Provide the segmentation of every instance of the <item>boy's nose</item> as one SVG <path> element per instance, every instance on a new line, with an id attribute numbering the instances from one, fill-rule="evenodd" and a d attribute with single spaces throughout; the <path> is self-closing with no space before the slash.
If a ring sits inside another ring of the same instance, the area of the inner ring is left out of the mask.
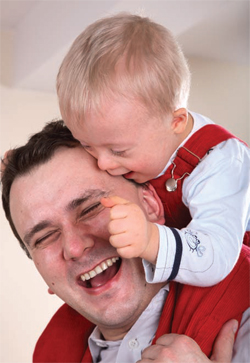
<path id="1" fill-rule="evenodd" d="M 117 162 L 113 159 L 109 157 L 105 156 L 100 156 L 97 161 L 98 165 L 99 168 L 104 171 L 108 170 L 112 170 L 118 167 L 119 166 Z"/>
<path id="2" fill-rule="evenodd" d="M 78 231 L 71 231 L 67 233 L 68 234 L 64 237 L 63 248 L 63 256 L 65 260 L 76 260 L 82 257 L 84 251 L 90 248 L 94 245 L 94 242 L 92 238 L 88 235 L 83 234 Z"/>

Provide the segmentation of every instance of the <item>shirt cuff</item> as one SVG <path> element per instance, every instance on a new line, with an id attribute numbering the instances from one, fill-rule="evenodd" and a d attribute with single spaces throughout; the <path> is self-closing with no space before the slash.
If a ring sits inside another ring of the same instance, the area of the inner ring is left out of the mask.
<path id="1" fill-rule="evenodd" d="M 167 281 L 169 277 L 172 272 L 173 267 L 176 253 L 176 243 L 175 238 L 171 230 L 167 227 L 162 225 L 156 224 L 158 228 L 159 232 L 159 247 L 156 265 L 152 264 L 145 260 L 142 260 L 146 278 L 147 283 L 158 283 Z"/>

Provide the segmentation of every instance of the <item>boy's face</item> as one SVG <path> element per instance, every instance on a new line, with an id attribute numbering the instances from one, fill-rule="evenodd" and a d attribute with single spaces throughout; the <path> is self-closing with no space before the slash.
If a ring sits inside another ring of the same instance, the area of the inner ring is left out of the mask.
<path id="1" fill-rule="evenodd" d="M 99 168 L 106 171 L 113 176 L 122 175 L 128 179 L 134 179 L 137 183 L 142 183 L 156 177 L 164 168 L 167 162 L 178 145 L 179 142 L 171 126 L 172 119 L 171 116 L 166 120 L 154 117 L 150 115 L 142 103 L 138 101 L 130 101 L 123 98 L 118 99 L 102 103 L 101 112 L 88 112 L 84 121 L 78 124 L 68 121 L 67 125 L 76 139 L 78 139 L 86 150 L 97 159 Z"/>

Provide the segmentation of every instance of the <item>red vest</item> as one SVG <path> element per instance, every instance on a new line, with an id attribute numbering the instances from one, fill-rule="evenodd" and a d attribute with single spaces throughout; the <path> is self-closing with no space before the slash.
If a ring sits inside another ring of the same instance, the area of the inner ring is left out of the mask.
<path id="1" fill-rule="evenodd" d="M 240 257 L 233 271 L 220 283 L 212 287 L 201 288 L 187 285 L 183 285 L 173 282 L 170 283 L 170 291 L 167 297 L 154 341 L 163 334 L 172 333 L 185 334 L 196 340 L 205 354 L 209 356 L 211 353 L 213 343 L 223 324 L 231 318 L 236 318 L 240 322 L 243 312 L 249 307 L 250 285 L 249 271 L 250 257 L 250 251 L 247 246 L 243 246 Z M 54 362 L 67 363 L 92 362 L 87 340 L 93 329 L 94 325 L 80 315 L 67 305 L 65 303 L 55 314 L 39 339 L 35 348 L 33 358 L 33 362 L 37 363 Z"/>

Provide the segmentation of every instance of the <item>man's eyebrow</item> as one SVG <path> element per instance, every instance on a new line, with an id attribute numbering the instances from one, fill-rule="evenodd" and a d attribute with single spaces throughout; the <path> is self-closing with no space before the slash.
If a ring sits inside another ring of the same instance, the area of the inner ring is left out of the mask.
<path id="1" fill-rule="evenodd" d="M 23 239 L 29 247 L 32 237 L 38 232 L 39 232 L 44 229 L 50 226 L 51 226 L 51 222 L 47 220 L 43 220 L 35 225 L 25 234 Z"/>
<path id="2" fill-rule="evenodd" d="M 93 199 L 99 199 L 103 197 L 103 196 L 107 196 L 108 193 L 104 191 L 97 189 L 92 189 L 85 191 L 84 194 L 83 194 L 76 198 L 71 201 L 66 208 L 68 212 L 69 211 L 75 210 L 77 207 L 88 201 L 90 201 Z"/>

